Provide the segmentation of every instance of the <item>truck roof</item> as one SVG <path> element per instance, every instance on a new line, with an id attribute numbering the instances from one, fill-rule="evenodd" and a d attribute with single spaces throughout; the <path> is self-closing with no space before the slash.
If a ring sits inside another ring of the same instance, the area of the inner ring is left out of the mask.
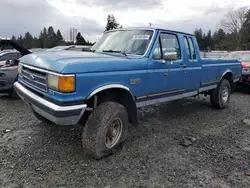
<path id="1" fill-rule="evenodd" d="M 138 30 L 160 30 L 168 32 L 173 32 L 187 35 L 194 36 L 193 34 L 183 32 L 174 30 L 165 29 L 161 28 L 149 27 L 128 27 L 124 28 L 121 28 L 107 31 L 107 32 L 111 32 L 117 30 L 129 30 L 133 29 Z"/>

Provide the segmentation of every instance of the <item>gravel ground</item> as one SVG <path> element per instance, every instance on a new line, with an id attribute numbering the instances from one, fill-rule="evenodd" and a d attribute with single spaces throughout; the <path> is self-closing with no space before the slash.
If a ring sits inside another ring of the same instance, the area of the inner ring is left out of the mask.
<path id="1" fill-rule="evenodd" d="M 243 119 L 250 119 L 250 93 L 242 89 L 232 95 L 230 107 L 224 110 L 216 110 L 211 108 L 208 98 L 199 98 L 176 101 L 171 103 L 140 109 L 140 124 L 138 128 L 130 130 L 129 140 L 118 153 L 98 161 L 85 157 L 81 147 L 81 133 L 82 127 L 78 126 L 69 128 L 46 125 L 35 119 L 27 105 L 20 100 L 0 99 L 0 187 L 76 187 L 104 187 L 108 188 L 119 187 L 174 187 L 178 188 L 187 187 L 220 187 L 224 188 L 231 187 L 250 187 L 250 177 L 245 174 L 250 171 L 250 125 L 243 123 Z M 185 147 L 179 144 L 182 136 L 191 136 L 197 139 L 190 147 Z M 10 131 L 5 134 L 6 129 Z"/>

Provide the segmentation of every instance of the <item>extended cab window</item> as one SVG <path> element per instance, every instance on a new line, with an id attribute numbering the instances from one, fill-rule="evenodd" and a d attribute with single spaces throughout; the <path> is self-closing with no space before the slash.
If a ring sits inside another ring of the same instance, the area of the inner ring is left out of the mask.
<path id="1" fill-rule="evenodd" d="M 187 53 L 188 57 L 188 59 L 192 59 L 190 51 L 190 49 L 187 37 L 184 37 L 184 41 Z"/>
<path id="2" fill-rule="evenodd" d="M 196 53 L 193 41 L 191 37 L 188 38 L 188 39 L 190 47 L 191 54 L 193 59 L 196 59 Z"/>
<path id="3" fill-rule="evenodd" d="M 173 34 L 161 33 L 159 37 L 158 43 L 155 49 L 154 50 L 153 55 L 153 59 L 167 59 L 164 57 L 171 55 L 175 56 L 174 57 L 173 59 L 181 59 L 181 55 L 179 42 L 177 36 Z"/>

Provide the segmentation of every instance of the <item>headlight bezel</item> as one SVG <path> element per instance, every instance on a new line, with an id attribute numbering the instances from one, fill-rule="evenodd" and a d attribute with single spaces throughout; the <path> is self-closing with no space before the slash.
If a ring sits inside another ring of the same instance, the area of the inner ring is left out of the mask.
<path id="1" fill-rule="evenodd" d="M 48 89 L 50 89 L 58 92 L 65 93 L 71 93 L 75 92 L 76 87 L 75 74 L 60 74 L 52 72 L 48 72 L 47 75 L 47 85 Z"/>

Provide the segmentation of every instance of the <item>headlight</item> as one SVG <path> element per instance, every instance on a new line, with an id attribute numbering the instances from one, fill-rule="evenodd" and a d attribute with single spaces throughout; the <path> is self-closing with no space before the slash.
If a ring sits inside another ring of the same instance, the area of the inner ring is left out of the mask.
<path id="1" fill-rule="evenodd" d="M 22 72 L 22 66 L 19 62 L 18 69 L 18 74 L 21 74 Z"/>
<path id="2" fill-rule="evenodd" d="M 48 87 L 51 89 L 62 92 L 71 92 L 75 91 L 75 76 L 73 75 L 62 75 L 50 74 L 49 72 L 48 77 Z"/>
<path id="3" fill-rule="evenodd" d="M 242 73 L 250 73 L 250 68 L 243 68 L 242 71 Z"/>

